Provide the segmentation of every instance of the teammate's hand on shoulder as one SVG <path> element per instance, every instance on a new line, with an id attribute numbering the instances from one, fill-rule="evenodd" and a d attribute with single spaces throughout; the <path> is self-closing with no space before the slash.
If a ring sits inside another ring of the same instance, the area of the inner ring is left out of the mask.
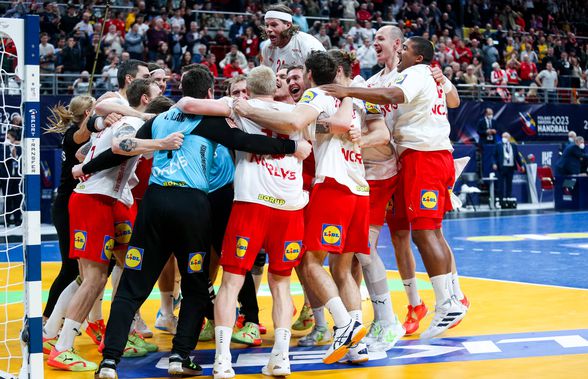
<path id="1" fill-rule="evenodd" d="M 355 129 L 357 128 L 352 128 L 346 135 L 347 139 L 353 143 L 356 144 L 360 144 L 361 140 L 361 130 Z"/>
<path id="2" fill-rule="evenodd" d="M 110 113 L 109 115 L 104 118 L 104 128 L 109 127 L 124 117 L 120 114 L 116 113 Z"/>
<path id="3" fill-rule="evenodd" d="M 323 85 L 319 87 L 321 89 L 325 91 L 328 95 L 339 98 L 344 98 L 348 96 L 348 87 L 343 86 L 334 84 L 326 84 L 328 85 Z"/>
<path id="4" fill-rule="evenodd" d="M 307 158 L 310 154 L 312 150 L 312 146 L 308 141 L 304 140 L 299 140 L 301 141 L 297 141 L 296 147 L 296 151 L 294 154 L 299 160 L 303 160 Z"/>
<path id="5" fill-rule="evenodd" d="M 163 139 L 162 140 L 162 150 L 175 150 L 179 149 L 182 145 L 183 144 L 184 136 L 181 132 L 174 132 L 169 135 Z"/>
<path id="6" fill-rule="evenodd" d="M 147 121 L 155 117 L 157 115 L 153 113 L 143 113 L 142 117 L 141 118 L 145 121 Z"/>
<path id="7" fill-rule="evenodd" d="M 84 176 L 84 174 L 82 170 L 82 168 L 84 164 L 82 163 L 81 163 L 74 166 L 73 165 L 72 171 L 72 175 L 74 179 L 78 179 L 83 176 Z"/>
<path id="8" fill-rule="evenodd" d="M 239 98 L 233 100 L 233 109 L 237 114 L 241 116 L 246 117 L 252 113 L 254 109 L 246 100 Z"/>
<path id="9" fill-rule="evenodd" d="M 432 75 L 436 83 L 440 84 L 444 84 L 446 80 L 446 78 L 443 74 L 443 73 L 439 67 L 435 66 L 430 68 Z"/>

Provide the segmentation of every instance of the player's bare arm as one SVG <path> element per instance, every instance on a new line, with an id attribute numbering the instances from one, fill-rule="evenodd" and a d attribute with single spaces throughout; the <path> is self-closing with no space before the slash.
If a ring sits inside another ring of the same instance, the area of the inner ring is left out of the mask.
<path id="1" fill-rule="evenodd" d="M 81 162 L 85 159 L 86 156 L 89 152 L 92 146 L 92 142 L 90 141 L 88 141 L 88 142 L 81 147 L 80 147 L 76 153 L 76 157 L 80 163 Z"/>
<path id="2" fill-rule="evenodd" d="M 133 156 L 137 155 L 146 154 L 161 150 L 176 150 L 182 147 L 184 136 L 181 132 L 175 132 L 162 139 L 142 139 L 131 136 L 114 137 L 112 145 L 112 152 L 119 155 Z"/>
<path id="3" fill-rule="evenodd" d="M 97 115 L 105 117 L 111 113 L 117 113 L 126 116 L 130 116 L 139 118 L 145 121 L 149 120 L 155 116 L 155 114 L 149 113 L 144 113 L 136 110 L 128 106 L 120 104 L 110 101 L 104 101 L 96 104 L 95 112 Z"/>
<path id="4" fill-rule="evenodd" d="M 316 133 L 321 134 L 321 133 L 344 134 L 349 132 L 352 128 L 353 106 L 353 100 L 347 97 L 342 100 L 341 105 L 334 115 L 325 119 L 317 121 L 317 126 Z"/>
<path id="5" fill-rule="evenodd" d="M 319 112 L 313 108 L 302 104 L 297 104 L 295 108 L 290 112 L 267 110 L 251 106 L 245 100 L 239 99 L 235 99 L 234 104 L 234 109 L 236 113 L 243 117 L 247 118 L 260 125 L 278 133 L 289 134 L 302 130 L 315 121 L 319 115 Z"/>
<path id="6" fill-rule="evenodd" d="M 361 135 L 359 142 L 360 148 L 367 148 L 371 147 L 384 146 L 390 143 L 391 137 L 389 129 L 386 127 L 384 119 L 379 118 L 377 119 L 367 120 L 366 124 L 368 131 L 367 133 Z M 352 142 L 357 142 L 352 139 Z"/>
<path id="7" fill-rule="evenodd" d="M 221 99 L 217 100 L 209 99 L 199 99 L 191 97 L 183 97 L 174 105 L 184 113 L 189 114 L 230 117 L 231 113 L 231 109 L 225 101 Z"/>
<path id="8" fill-rule="evenodd" d="M 375 104 L 399 104 L 404 103 L 404 94 L 402 90 L 396 87 L 380 88 L 371 88 L 349 87 L 333 84 L 329 84 L 319 87 L 330 95 L 338 98 L 351 97 L 357 98 Z"/>

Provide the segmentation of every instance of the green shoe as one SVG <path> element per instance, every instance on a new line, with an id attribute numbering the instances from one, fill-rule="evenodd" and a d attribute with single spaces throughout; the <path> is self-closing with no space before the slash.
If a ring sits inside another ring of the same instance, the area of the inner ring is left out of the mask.
<path id="1" fill-rule="evenodd" d="M 51 351 L 54 347 L 57 342 L 58 338 L 57 336 L 52 338 L 47 338 L 43 337 L 43 353 L 46 354 L 50 354 Z"/>
<path id="2" fill-rule="evenodd" d="M 141 347 L 135 345 L 129 340 L 128 339 L 124 349 L 122 357 L 129 358 L 142 357 L 148 354 L 148 351 Z"/>
<path id="3" fill-rule="evenodd" d="M 316 326 L 316 325 L 309 334 L 301 338 L 298 342 L 298 346 L 305 347 L 317 346 L 317 345 L 325 343 L 331 341 L 332 335 L 328 327 Z"/>
<path id="4" fill-rule="evenodd" d="M 262 344 L 262 340 L 260 336 L 259 325 L 249 322 L 247 322 L 243 327 L 232 334 L 232 342 L 246 344 L 250 346 L 259 346 Z"/>
<path id="5" fill-rule="evenodd" d="M 150 343 L 146 341 L 139 335 L 135 333 L 133 333 L 128 336 L 128 341 L 134 345 L 134 346 L 139 347 L 147 351 L 148 352 L 154 352 L 158 351 L 158 346 L 154 344 Z"/>
<path id="6" fill-rule="evenodd" d="M 292 326 L 292 329 L 298 331 L 302 331 L 313 328 L 315 324 L 315 322 L 312 309 L 308 305 L 304 305 L 300 313 L 298 318 Z"/>
<path id="7" fill-rule="evenodd" d="M 78 372 L 89 371 L 94 371 L 99 367 L 95 363 L 84 359 L 75 352 L 73 348 L 65 351 L 59 352 L 53 348 L 50 353 L 47 363 L 49 366 L 63 370 L 70 371 Z"/>
<path id="8" fill-rule="evenodd" d="M 199 341 L 201 342 L 205 342 L 214 340 L 215 336 L 215 334 L 214 330 L 215 326 L 214 321 L 208 320 L 207 321 L 199 336 Z"/>

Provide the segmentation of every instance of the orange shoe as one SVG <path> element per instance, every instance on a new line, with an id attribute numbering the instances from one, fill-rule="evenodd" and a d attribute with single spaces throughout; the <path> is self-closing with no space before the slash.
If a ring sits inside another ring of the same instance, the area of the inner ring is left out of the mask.
<path id="1" fill-rule="evenodd" d="M 243 327 L 245 323 L 245 316 L 241 314 L 239 314 L 235 324 L 236 328 L 239 329 L 243 328 Z"/>
<path id="2" fill-rule="evenodd" d="M 468 309 L 470 308 L 470 303 L 464 293 L 464 298 L 458 301 Z M 460 320 L 457 322 L 452 326 L 448 328 L 451 329 L 459 325 L 462 320 Z"/>
<path id="3" fill-rule="evenodd" d="M 96 345 L 100 345 L 101 340 L 102 341 L 104 333 L 105 333 L 106 327 L 104 323 L 104 320 L 97 320 L 96 322 L 92 322 L 88 321 L 87 323 L 88 325 L 85 331 L 87 335 L 91 338 Z"/>
<path id="4" fill-rule="evenodd" d="M 56 343 L 57 343 L 58 338 L 57 336 L 52 338 L 47 338 L 43 337 L 43 354 L 50 354 L 51 350 L 54 348 Z"/>
<path id="5" fill-rule="evenodd" d="M 409 304 L 407 308 L 408 310 L 405 321 L 403 325 L 406 331 L 406 335 L 412 335 L 418 330 L 420 321 L 427 315 L 428 310 L 424 302 L 421 300 L 421 304 L 414 307 Z"/>

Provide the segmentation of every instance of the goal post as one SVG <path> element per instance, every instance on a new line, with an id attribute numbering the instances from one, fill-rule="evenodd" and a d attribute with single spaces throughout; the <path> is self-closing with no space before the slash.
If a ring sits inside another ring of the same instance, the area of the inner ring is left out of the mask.
<path id="1" fill-rule="evenodd" d="M 0 359 L 0 378 L 43 379 L 42 327 L 41 239 L 40 226 L 40 146 L 41 120 L 40 116 L 39 17 L 35 15 L 27 15 L 21 19 L 0 17 L 0 104 L 2 132 L 6 134 L 6 140 L 2 145 L 2 194 L 4 201 L 2 212 L 4 227 L 0 234 L 2 249 L 0 260 L 0 281 L 3 291 L 0 295 L 0 343 L 3 355 Z M 18 125 L 15 115 L 21 116 L 22 126 Z"/>

